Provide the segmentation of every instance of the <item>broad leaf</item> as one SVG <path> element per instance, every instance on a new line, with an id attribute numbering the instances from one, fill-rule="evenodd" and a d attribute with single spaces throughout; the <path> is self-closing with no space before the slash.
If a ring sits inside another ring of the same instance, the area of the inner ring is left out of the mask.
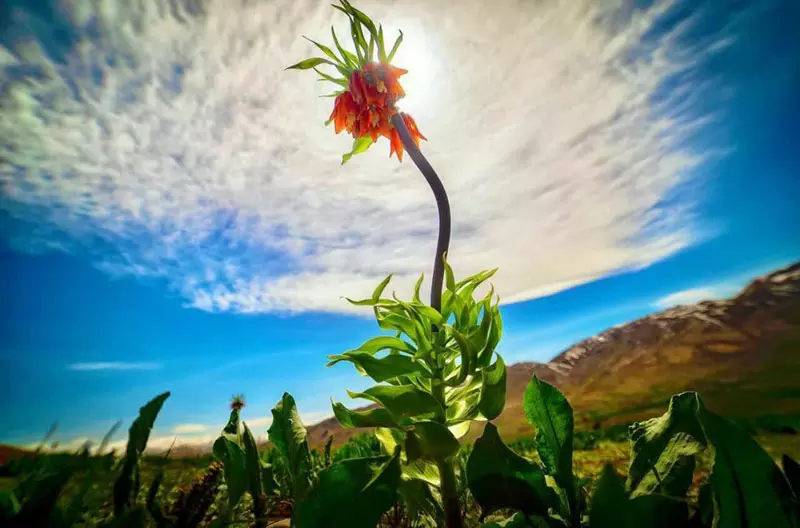
<path id="1" fill-rule="evenodd" d="M 307 432 L 303 425 L 293 397 L 285 392 L 280 402 L 272 409 L 273 421 L 268 431 L 269 439 L 278 449 L 288 463 L 289 476 L 292 487 L 292 494 L 296 502 L 302 501 L 306 496 L 311 485 L 313 468 L 307 440 Z"/>
<path id="2" fill-rule="evenodd" d="M 420 448 L 419 457 L 427 460 L 434 461 L 446 460 L 453 456 L 458 450 L 460 446 L 458 441 L 446 426 L 436 422 L 428 421 L 416 422 L 409 429 L 407 433 L 408 437 L 416 439 L 416 444 Z M 413 460 L 409 451 L 409 461 Z"/>
<path id="3" fill-rule="evenodd" d="M 624 528 L 627 524 L 628 496 L 623 482 L 610 464 L 606 464 L 597 480 L 591 501 L 589 515 L 589 527 L 594 528 Z"/>
<path id="4" fill-rule="evenodd" d="M 786 528 L 800 526 L 796 510 L 792 508 L 792 492 L 782 473 L 771 457 L 744 431 L 722 418 L 709 412 L 701 405 L 699 417 L 708 441 L 714 448 L 714 464 L 709 480 L 715 500 L 715 526 L 723 528 L 762 526 L 772 528 Z"/>
<path id="5" fill-rule="evenodd" d="M 215 441 L 212 448 L 214 456 L 223 463 L 223 473 L 227 487 L 228 505 L 232 509 L 238 504 L 247 487 L 248 479 L 247 468 L 245 460 L 245 454 L 241 446 L 229 437 L 223 435 Z"/>
<path id="6" fill-rule="evenodd" d="M 428 372 L 424 365 L 408 356 L 395 354 L 380 358 L 376 358 L 371 354 L 364 352 L 348 352 L 344 354 L 332 356 L 328 358 L 330 361 L 326 366 L 331 366 L 341 361 L 351 362 L 357 367 L 359 371 L 368 376 L 378 383 L 400 376 L 416 374 L 423 374 Z"/>
<path id="7" fill-rule="evenodd" d="M 486 419 L 491 420 L 499 416 L 504 409 L 506 393 L 506 380 L 507 376 L 506 367 L 501 356 L 498 353 L 497 358 L 494 364 L 481 370 L 481 387 L 480 400 L 478 406 L 481 413 Z"/>
<path id="8" fill-rule="evenodd" d="M 796 499 L 800 500 L 800 464 L 787 455 L 785 453 L 782 458 L 782 463 L 783 471 L 789 484 L 793 491 Z"/>
<path id="9" fill-rule="evenodd" d="M 571 479 L 572 471 L 573 415 L 572 409 L 564 396 L 558 389 L 534 376 L 528 384 L 523 399 L 524 412 L 528 422 L 536 427 L 536 444 L 537 450 L 548 472 L 554 475 L 560 485 Z"/>
<path id="10" fill-rule="evenodd" d="M 346 429 L 368 427 L 395 428 L 399 426 L 390 413 L 385 409 L 380 407 L 361 411 L 349 409 L 339 402 L 332 402 L 332 406 L 334 414 L 341 426 Z"/>
<path id="11" fill-rule="evenodd" d="M 671 397 L 667 412 L 662 416 L 632 425 L 630 429 L 631 445 L 631 459 L 627 484 L 634 497 L 644 494 L 660 493 L 683 498 L 691 483 L 695 465 L 695 455 L 706 447 L 705 435 L 698 421 L 697 413 L 700 407 L 700 402 L 695 393 L 685 393 Z"/>
<path id="12" fill-rule="evenodd" d="M 497 509 L 504 508 L 516 509 L 528 514 L 535 513 L 545 515 L 555 498 L 546 484 L 544 473 L 538 465 L 516 454 L 503 443 L 493 423 L 487 423 L 483 434 L 476 442 L 467 464 L 467 478 L 469 489 L 486 514 Z"/>
<path id="13" fill-rule="evenodd" d="M 246 423 L 244 423 L 243 441 L 245 450 L 245 461 L 248 487 L 253 500 L 257 500 L 263 492 L 262 477 L 262 470 L 260 458 L 254 436 L 248 427 Z"/>
<path id="14" fill-rule="evenodd" d="M 312 489 L 293 521 L 293 525 L 299 528 L 325 528 L 336 526 L 359 528 L 374 528 L 378 523 L 382 514 L 394 504 L 400 479 L 399 449 L 392 457 L 357 458 L 341 461 L 320 472 L 318 482 Z"/>
<path id="15" fill-rule="evenodd" d="M 444 410 L 432 395 L 412 386 L 401 386 L 377 385 L 359 393 L 347 391 L 351 398 L 364 398 L 380 404 L 399 422 L 408 422 L 412 419 L 417 420 L 444 420 Z"/>

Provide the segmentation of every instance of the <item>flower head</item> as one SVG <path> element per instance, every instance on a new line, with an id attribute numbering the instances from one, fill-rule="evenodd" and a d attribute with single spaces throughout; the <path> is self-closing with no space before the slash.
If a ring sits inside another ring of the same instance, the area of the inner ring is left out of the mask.
<path id="1" fill-rule="evenodd" d="M 342 89 L 329 96 L 335 97 L 334 107 L 327 124 L 333 123 L 336 134 L 345 131 L 355 139 L 351 152 L 343 156 L 343 164 L 354 155 L 365 151 L 382 136 L 390 141 L 390 156 L 396 153 L 401 162 L 404 149 L 402 139 L 392 123 L 392 117 L 399 113 L 395 104 L 406 95 L 398 79 L 408 71 L 390 64 L 402 40 L 402 31 L 390 52 L 386 54 L 382 26 L 377 26 L 362 12 L 356 9 L 346 0 L 341 0 L 342 6 L 332 6 L 349 16 L 356 55 L 342 48 L 332 27 L 332 34 L 339 55 L 325 45 L 310 41 L 332 60 L 320 57 L 309 58 L 286 69 L 314 69 L 323 80 L 334 83 Z M 406 114 L 400 114 L 416 146 L 425 138 L 419 131 L 413 118 Z M 332 65 L 343 77 L 337 78 L 316 70 L 319 65 Z M 369 44 L 365 37 L 365 33 L 369 35 Z"/>
<path id="2" fill-rule="evenodd" d="M 242 395 L 237 395 L 233 397 L 231 401 L 230 406 L 232 410 L 240 410 L 244 407 L 246 406 L 244 398 Z"/>

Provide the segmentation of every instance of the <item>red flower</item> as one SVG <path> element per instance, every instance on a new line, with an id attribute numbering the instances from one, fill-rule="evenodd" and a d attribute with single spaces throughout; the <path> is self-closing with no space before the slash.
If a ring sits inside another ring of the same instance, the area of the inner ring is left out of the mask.
<path id="1" fill-rule="evenodd" d="M 390 156 L 396 153 L 401 161 L 404 149 L 400 136 L 391 123 L 392 116 L 398 113 L 395 104 L 405 93 L 398 79 L 408 71 L 385 63 L 368 63 L 360 70 L 354 70 L 349 79 L 348 88 L 337 96 L 334 102 L 334 108 L 330 118 L 334 125 L 337 134 L 345 129 L 355 140 L 368 135 L 374 143 L 381 136 L 390 140 Z M 414 142 L 418 147 L 420 139 L 426 139 L 419 131 L 415 122 L 408 114 L 401 114 Z"/>

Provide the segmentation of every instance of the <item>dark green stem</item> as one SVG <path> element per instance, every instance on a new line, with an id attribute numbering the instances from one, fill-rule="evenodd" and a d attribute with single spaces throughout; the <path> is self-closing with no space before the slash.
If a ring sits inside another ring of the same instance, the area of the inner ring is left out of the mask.
<path id="1" fill-rule="evenodd" d="M 397 129 L 403 144 L 404 148 L 427 181 L 434 195 L 437 204 L 439 220 L 439 227 L 437 245 L 432 278 L 430 306 L 441 312 L 441 301 L 444 270 L 444 257 L 449 248 L 451 229 L 451 218 L 449 202 L 446 191 L 440 179 L 428 161 L 416 146 L 400 113 L 396 113 L 392 118 L 392 124 Z"/>
<path id="2" fill-rule="evenodd" d="M 441 313 L 441 304 L 444 273 L 444 258 L 448 251 L 451 231 L 451 218 L 449 202 L 444 186 L 433 168 L 415 144 L 399 112 L 392 117 L 392 124 L 398 131 L 405 150 L 427 181 L 435 197 L 439 216 L 439 227 L 432 279 L 430 301 L 431 306 Z M 440 474 L 440 488 L 445 516 L 446 528 L 462 528 L 463 524 L 455 474 L 452 459 L 436 461 Z M 432 394 L 446 411 L 446 402 L 444 381 L 441 377 L 441 372 L 437 369 L 432 388 Z"/>

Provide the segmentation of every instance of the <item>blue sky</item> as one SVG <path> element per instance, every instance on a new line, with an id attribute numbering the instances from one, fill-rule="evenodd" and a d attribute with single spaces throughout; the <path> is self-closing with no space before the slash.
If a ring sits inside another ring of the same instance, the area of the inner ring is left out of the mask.
<path id="1" fill-rule="evenodd" d="M 125 12 L 98 19 L 74 2 L 71 9 L 13 8 L 3 15 L 4 91 L 15 94 L 25 76 L 40 67 L 61 79 L 32 94 L 32 104 L 14 106 L 6 123 L 16 132 L 1 151 L 12 163 L 0 164 L 5 192 L 0 200 L 0 255 L 2 331 L 0 335 L 0 442 L 34 443 L 56 419 L 61 441 L 101 435 L 117 419 L 129 419 L 146 400 L 165 389 L 174 392 L 158 421 L 157 437 L 202 440 L 217 433 L 230 395 L 246 394 L 246 417 L 265 431 L 269 411 L 284 390 L 294 394 L 308 422 L 329 416 L 328 398 L 347 399 L 344 390 L 367 386 L 347 365 L 325 368 L 325 356 L 355 347 L 376 332 L 373 320 L 348 310 L 339 296 L 365 294 L 386 272 L 398 272 L 398 294 L 429 265 L 435 209 L 413 166 L 387 161 L 381 144 L 343 170 L 336 160 L 348 145 L 320 126 L 328 106 L 316 106 L 311 78 L 294 79 L 286 89 L 260 84 L 281 65 L 309 53 L 294 36 L 318 33 L 333 16 L 325 10 L 294 18 L 301 29 L 264 42 L 264 58 L 235 47 L 246 18 L 271 29 L 280 15 L 268 9 L 226 19 L 209 9 L 218 41 L 188 40 L 170 23 L 134 38 L 157 43 L 131 51 L 109 28 L 121 27 Z M 800 37 L 793 28 L 800 12 L 797 2 L 773 0 L 725 11 L 718 2 L 686 2 L 662 15 L 658 3 L 640 2 L 634 10 L 600 11 L 626 40 L 622 49 L 607 29 L 577 29 L 578 15 L 559 2 L 532 14 L 497 9 L 498 23 L 512 21 L 521 36 L 545 25 L 566 31 L 538 31 L 531 47 L 492 66 L 511 92 L 497 97 L 482 83 L 479 69 L 450 72 L 465 92 L 455 98 L 459 106 L 473 108 L 476 124 L 463 124 L 441 107 L 443 96 L 424 79 L 408 77 L 409 105 L 430 141 L 424 147 L 450 190 L 455 220 L 452 258 L 457 272 L 500 266 L 496 284 L 504 298 L 519 301 L 503 306 L 506 332 L 500 350 L 508 361 L 545 361 L 576 341 L 681 300 L 730 296 L 755 276 L 800 259 L 800 152 Z M 426 45 L 410 44 L 404 61 L 439 74 L 441 54 L 457 58 L 465 33 L 493 35 L 494 25 L 475 22 L 476 12 L 464 9 L 453 32 L 429 37 L 428 21 L 444 14 L 408 9 L 400 1 L 395 9 L 377 8 L 376 16 L 408 29 L 406 40 L 430 38 L 439 55 L 426 54 Z M 152 77 L 139 78 L 144 58 L 162 60 L 179 79 L 158 85 L 166 92 L 141 97 Z M 130 68 L 99 66 L 77 51 L 81 37 L 113 60 L 140 62 Z M 542 105 L 517 96 L 520 79 Z M 630 18 L 647 14 L 653 19 L 635 32 Z M 497 135 L 470 142 L 490 122 Z M 315 145 L 312 153 L 292 146 L 292 141 Z M 174 43 L 174 55 L 162 57 L 165 41 Z M 527 46 L 506 30 L 509 46 Z M 603 161 L 611 156 L 626 162 L 623 168 Z M 247 91 L 254 83 L 269 101 Z"/>

